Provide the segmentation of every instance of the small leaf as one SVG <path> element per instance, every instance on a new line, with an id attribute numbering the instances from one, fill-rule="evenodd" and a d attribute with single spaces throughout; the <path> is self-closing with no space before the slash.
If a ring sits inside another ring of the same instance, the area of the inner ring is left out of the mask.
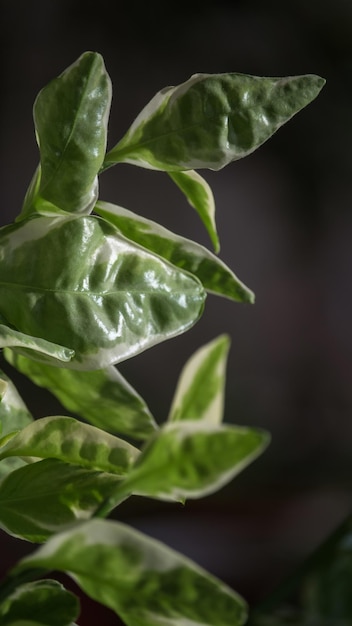
<path id="1" fill-rule="evenodd" d="M 228 336 L 222 335 L 197 351 L 189 360 L 184 367 L 180 376 L 170 410 L 169 421 L 190 420 L 201 420 L 218 425 L 222 420 L 224 407 L 224 393 L 227 357 L 230 343 Z"/>
<path id="2" fill-rule="evenodd" d="M 38 385 L 47 389 L 57 397 L 66 409 L 78 415 L 98 427 L 112 433 L 121 433 L 137 439 L 145 439 L 156 430 L 157 426 L 145 402 L 117 370 L 114 366 L 94 371 L 81 371 L 55 367 L 37 362 L 17 354 L 6 348 L 4 355 L 8 362 Z"/>
<path id="3" fill-rule="evenodd" d="M 67 464 L 55 459 L 45 459 L 19 468 L 7 475 L 0 483 L 0 525 L 8 534 L 37 543 L 46 541 L 48 537 L 60 531 L 67 525 L 90 517 L 109 496 L 116 487 L 121 479 L 116 475 L 90 470 L 76 466 Z"/>
<path id="4" fill-rule="evenodd" d="M 74 357 L 74 351 L 61 345 L 48 341 L 39 337 L 32 336 L 15 330 L 0 323 L 0 348 L 10 347 L 17 350 L 18 352 L 45 360 L 45 358 L 52 359 L 66 363 L 67 363 Z"/>
<path id="5" fill-rule="evenodd" d="M 146 445 L 125 482 L 133 486 L 133 493 L 150 497 L 167 498 L 199 498 L 215 492 L 229 482 L 258 456 L 263 452 L 269 441 L 268 434 L 258 430 L 243 427 L 226 425 L 216 425 L 203 421 L 180 421 L 166 424 L 158 435 L 154 436 Z"/>
<path id="6" fill-rule="evenodd" d="M 73 369 L 100 369 L 131 357 L 160 342 L 181 334 L 193 326 L 203 312 L 205 293 L 198 279 L 123 237 L 113 225 L 96 216 L 72 216 L 56 218 L 37 216 L 0 229 L 0 242 L 3 258 L 0 268 L 0 313 L 17 331 L 61 345 L 67 346 L 76 353 L 67 366 Z"/>
<path id="7" fill-rule="evenodd" d="M 60 213 L 64 211 L 76 213 L 90 213 L 97 198 L 97 176 L 105 155 L 107 127 L 111 98 L 111 85 L 101 55 L 93 52 L 86 52 L 72 65 L 40 91 L 34 105 L 34 120 L 40 152 L 40 165 L 30 186 L 20 218 L 20 220 L 36 212 L 45 213 Z"/>
<path id="8" fill-rule="evenodd" d="M 207 230 L 216 252 L 218 253 L 220 249 L 220 245 L 215 222 L 215 204 L 212 191 L 208 183 L 198 173 L 193 170 L 168 173 L 171 178 L 186 196 L 191 206 L 195 208 Z"/>
<path id="9" fill-rule="evenodd" d="M 197 499 L 215 492 L 227 484 L 248 465 L 263 452 L 269 442 L 269 435 L 262 431 L 244 427 L 214 424 L 204 421 L 184 421 L 166 423 L 158 433 L 149 439 L 127 477 L 116 489 L 97 511 L 96 515 L 104 517 L 120 503 L 123 497 L 127 497 L 132 494 L 164 500 L 183 501 L 188 498 Z"/>
<path id="10" fill-rule="evenodd" d="M 110 151 L 105 158 L 103 170 L 119 162 L 131 163 L 138 166 L 167 171 L 190 170 L 204 168 L 218 170 L 235 160 L 245 157 L 261 145 L 295 114 L 315 99 L 325 83 L 323 78 L 313 75 L 296 76 L 281 78 L 259 77 L 235 73 L 219 74 L 195 74 L 187 81 L 175 87 L 168 87 L 158 92 L 137 117 L 123 138 Z"/>
<path id="11" fill-rule="evenodd" d="M 20 622 L 27 623 L 28 618 L 35 618 L 35 624 L 46 626 L 70 626 L 73 620 L 77 618 L 79 614 L 79 602 L 77 597 L 73 594 L 65 589 L 61 584 L 54 580 L 47 579 L 24 584 L 17 587 L 15 591 L 10 595 L 6 599 L 0 606 L 0 619 L 2 626 L 12 626 L 12 624 Z"/>
<path id="12" fill-rule="evenodd" d="M 164 258 L 174 265 L 193 274 L 200 280 L 207 291 L 230 299 L 234 301 L 250 303 L 254 303 L 254 293 L 244 285 L 226 265 L 206 248 L 190 240 L 175 234 L 156 223 L 119 206 L 99 201 L 94 210 L 105 219 L 113 224 L 129 239 Z"/>
<path id="13" fill-rule="evenodd" d="M 15 386 L 7 376 L 0 370 L 0 382 L 6 385 L 5 393 L 3 395 L 0 404 L 0 421 L 1 427 L 0 431 L 3 438 L 25 427 L 33 421 L 33 419 L 24 402 L 20 396 Z M 25 464 L 24 461 L 18 458 L 9 458 L 0 462 L 0 479 L 11 471 Z"/>
<path id="14" fill-rule="evenodd" d="M 53 458 L 69 463 L 96 470 L 113 473 L 119 475 L 125 475 L 140 452 L 130 444 L 91 425 L 84 424 L 73 418 L 64 416 L 51 416 L 39 419 L 28 425 L 8 441 L 0 440 L 0 460 L 12 456 L 38 457 L 42 459 Z"/>
<path id="15" fill-rule="evenodd" d="M 102 520 L 91 520 L 59 534 L 42 546 L 33 554 L 23 559 L 13 570 L 14 574 L 35 567 L 64 571 L 70 574 L 86 594 L 111 609 L 124 620 L 127 626 L 192 626 L 241 626 L 246 622 L 247 606 L 243 599 L 223 583 L 186 558 L 162 544 L 118 522 Z"/>

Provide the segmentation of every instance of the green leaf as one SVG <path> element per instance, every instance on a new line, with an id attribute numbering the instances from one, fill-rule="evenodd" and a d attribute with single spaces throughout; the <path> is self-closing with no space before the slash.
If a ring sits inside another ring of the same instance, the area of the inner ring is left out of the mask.
<path id="1" fill-rule="evenodd" d="M 120 523 L 103 520 L 91 520 L 56 536 L 30 556 L 23 559 L 13 570 L 14 574 L 35 567 L 64 571 L 70 574 L 86 594 L 111 609 L 124 620 L 127 626 L 187 626 L 240 626 L 246 622 L 247 610 L 245 601 L 222 582 L 206 572 L 188 559 L 158 542 Z"/>
<path id="2" fill-rule="evenodd" d="M 73 594 L 65 589 L 61 584 L 54 580 L 47 579 L 24 584 L 18 587 L 6 599 L 0 606 L 0 619 L 2 626 L 9 626 L 19 621 L 24 623 L 28 622 L 28 618 L 35 619 L 34 624 L 46 626 L 71 626 L 73 620 L 77 618 L 79 614 L 79 602 L 77 597 Z"/>
<path id="3" fill-rule="evenodd" d="M 1 229 L 0 236 L 3 258 L 0 268 L 0 314 L 20 332 L 68 347 L 76 353 L 67 366 L 73 369 L 100 369 L 128 358 L 160 342 L 185 332 L 197 321 L 203 310 L 205 295 L 202 285 L 194 276 L 176 267 L 123 237 L 113 225 L 96 216 L 56 218 L 38 216 Z"/>
<path id="4" fill-rule="evenodd" d="M 121 479 L 116 475 L 90 470 L 76 466 L 67 464 L 55 459 L 47 459 L 19 467 L 0 481 L 0 525 L 8 534 L 37 543 L 46 541 L 48 537 L 60 531 L 67 525 L 88 518 L 96 511 L 103 501 L 107 499 Z"/>
<path id="5" fill-rule="evenodd" d="M 2 438 L 25 427 L 33 421 L 33 419 L 24 402 L 20 396 L 15 386 L 7 376 L 0 370 L 0 384 L 6 386 L 0 404 L 0 430 Z M 0 462 L 0 479 L 11 471 L 25 464 L 24 461 L 18 458 L 9 458 Z"/>
<path id="6" fill-rule="evenodd" d="M 64 416 L 50 416 L 36 420 L 24 428 L 9 440 L 0 439 L 0 460 L 12 456 L 22 456 L 37 457 L 42 459 L 53 458 L 88 468 L 121 475 L 126 475 L 139 453 L 138 449 L 128 443 L 93 426 L 81 423 L 76 419 Z"/>
<path id="7" fill-rule="evenodd" d="M 97 175 L 104 159 L 106 147 L 107 126 L 111 99 L 111 85 L 101 55 L 93 52 L 86 52 L 72 65 L 40 91 L 34 105 L 34 121 L 40 153 L 40 167 L 34 177 L 21 214 L 20 219 L 35 213 L 60 213 L 64 211 L 76 213 L 90 213 L 97 198 L 98 190 Z"/>
<path id="8" fill-rule="evenodd" d="M 181 373 L 171 407 L 168 421 L 191 420 L 201 420 L 218 425 L 222 420 L 224 407 L 224 394 L 227 357 L 230 345 L 230 340 L 226 335 L 222 335 L 200 349 L 188 360 Z"/>
<path id="9" fill-rule="evenodd" d="M 200 498 L 215 492 L 228 483 L 248 465 L 263 452 L 269 442 L 269 435 L 259 430 L 236 426 L 212 424 L 206 421 L 184 421 L 168 423 L 162 427 L 158 434 L 149 439 L 132 469 L 125 480 L 119 484 L 114 492 L 98 510 L 96 514 L 104 518 L 123 498 L 132 494 L 165 500 L 182 501 L 188 498 Z"/>
<path id="10" fill-rule="evenodd" d="M 145 402 L 118 371 L 114 365 L 101 370 L 91 371 L 81 371 L 55 367 L 37 362 L 17 354 L 7 348 L 3 354 L 10 364 L 29 378 L 36 384 L 51 391 L 69 411 L 75 413 L 89 422 L 100 428 L 113 433 L 121 433 L 137 439 L 145 439 L 156 430 L 157 426 Z"/>
<path id="11" fill-rule="evenodd" d="M 217 232 L 215 221 L 215 204 L 212 191 L 208 183 L 198 173 L 193 170 L 168 173 L 171 178 L 186 196 L 192 207 L 195 208 L 207 230 L 216 252 L 218 253 L 220 249 L 219 238 Z"/>
<path id="12" fill-rule="evenodd" d="M 115 225 L 124 236 L 151 251 L 159 255 L 174 265 L 186 270 L 196 276 L 201 282 L 206 290 L 211 293 L 228 298 L 234 301 L 250 303 L 254 303 L 254 293 L 244 285 L 226 265 L 206 248 L 190 240 L 175 234 L 156 223 L 140 216 L 126 209 L 110 203 L 99 201 L 94 210 L 105 219 Z"/>
<path id="13" fill-rule="evenodd" d="M 187 81 L 175 87 L 168 87 L 158 92 L 137 117 L 125 135 L 107 155 L 103 167 L 107 168 L 119 162 L 131 163 L 138 166 L 167 171 L 189 170 L 204 168 L 219 170 L 233 161 L 247 156 L 264 142 L 295 114 L 315 99 L 325 83 L 324 79 L 315 75 L 296 76 L 281 78 L 259 77 L 235 73 L 219 74 L 196 74 Z"/>
<path id="14" fill-rule="evenodd" d="M 44 360 L 48 357 L 48 360 L 53 359 L 66 363 L 70 361 L 74 355 L 74 351 L 61 345 L 56 344 L 41 338 L 32 336 L 15 330 L 3 324 L 0 324 L 0 348 L 11 347 L 21 353 Z"/>
<path id="15" fill-rule="evenodd" d="M 147 443 L 124 484 L 132 486 L 135 494 L 168 499 L 187 498 L 199 498 L 215 492 L 229 482 L 263 452 L 269 441 L 268 434 L 258 430 L 236 426 L 214 424 L 204 421 L 184 421 L 165 424 L 158 435 L 154 435 Z"/>
<path id="16" fill-rule="evenodd" d="M 8 383 L 4 380 L 0 378 L 0 402 L 1 402 L 6 392 L 8 385 Z M 1 431 L 1 424 L 0 426 L 0 433 Z M 2 374 L 2 373 L 0 374 L 1 376 Z"/>

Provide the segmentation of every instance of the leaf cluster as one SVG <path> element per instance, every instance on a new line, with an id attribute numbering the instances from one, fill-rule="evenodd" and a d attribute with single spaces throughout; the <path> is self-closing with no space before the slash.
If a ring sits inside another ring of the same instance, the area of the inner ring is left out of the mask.
<path id="1" fill-rule="evenodd" d="M 34 121 L 40 159 L 16 221 L 0 229 L 0 344 L 6 361 L 39 387 L 49 390 L 69 413 L 34 419 L 8 376 L 0 372 L 0 527 L 9 534 L 42 546 L 15 566 L 0 585 L 0 616 L 3 626 L 73 626 L 79 614 L 78 598 L 45 575 L 52 570 L 67 572 L 89 596 L 112 609 L 129 626 L 239 626 L 247 620 L 247 603 L 235 592 L 182 555 L 119 522 L 105 519 L 128 497 L 138 496 L 180 503 L 207 495 L 223 487 L 265 450 L 270 438 L 263 430 L 223 423 L 226 365 L 230 341 L 226 333 L 211 340 L 190 357 L 180 374 L 167 418 L 156 420 L 142 398 L 115 367 L 122 361 L 190 329 L 201 317 L 208 292 L 241 303 L 253 303 L 254 294 L 218 256 L 220 246 L 215 217 L 215 201 L 209 185 L 197 170 L 207 168 L 217 170 L 253 152 L 296 113 L 316 98 L 325 80 L 312 75 L 283 78 L 263 78 L 237 74 L 196 74 L 180 86 L 164 88 L 148 103 L 119 142 L 107 152 L 107 136 L 111 99 L 111 82 L 100 54 L 87 52 L 40 91 L 34 104 Z M 214 251 L 99 197 L 99 175 L 119 163 L 160 170 L 170 177 L 202 220 Z"/>

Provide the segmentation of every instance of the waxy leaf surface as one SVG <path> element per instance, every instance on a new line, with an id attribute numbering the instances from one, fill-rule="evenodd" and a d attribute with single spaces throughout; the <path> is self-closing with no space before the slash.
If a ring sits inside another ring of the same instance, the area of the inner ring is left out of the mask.
<path id="1" fill-rule="evenodd" d="M 71 524 L 78 520 L 87 519 L 96 511 L 99 506 L 111 493 L 121 479 L 116 475 L 90 470 L 77 466 L 67 464 L 55 459 L 47 459 L 40 461 L 34 462 L 19 468 L 4 477 L 0 483 L 0 527 L 9 534 L 37 543 L 45 541 L 50 536 L 62 530 L 66 525 Z"/>
<path id="2" fill-rule="evenodd" d="M 67 366 L 76 369 L 100 369 L 128 358 L 160 342 L 184 332 L 197 321 L 203 310 L 205 295 L 202 285 L 196 278 L 123 237 L 113 225 L 96 216 L 53 218 L 40 216 L 0 229 L 0 245 L 3 258 L 0 268 L 0 312 L 17 331 L 68 347 L 76 353 Z"/>
<path id="3" fill-rule="evenodd" d="M 215 222 L 215 204 L 212 191 L 208 183 L 198 173 L 193 170 L 187 170 L 189 171 L 169 172 L 171 178 L 186 196 L 190 204 L 197 212 L 206 228 L 214 247 L 215 251 L 218 253 L 220 249 L 220 245 Z"/>
<path id="4" fill-rule="evenodd" d="M 28 409 L 11 380 L 0 370 L 0 382 L 5 384 L 4 391 L 0 403 L 0 433 L 2 438 L 25 427 L 34 420 Z M 0 462 L 0 479 L 11 471 L 25 464 L 22 459 L 14 457 L 6 459 Z"/>
<path id="5" fill-rule="evenodd" d="M 121 475 L 125 475 L 139 454 L 138 449 L 128 443 L 93 426 L 82 423 L 76 419 L 64 416 L 50 416 L 36 420 L 24 428 L 10 439 L 3 442 L 0 438 L 0 460 L 12 456 L 20 456 L 37 457 L 42 459 L 53 458 L 88 468 Z"/>
<path id="6" fill-rule="evenodd" d="M 78 599 L 75 595 L 68 591 L 58 582 L 54 580 L 47 579 L 24 584 L 20 586 L 0 604 L 0 621 L 3 626 L 11 626 L 19 621 L 23 621 L 23 623 L 32 623 L 31 618 L 35 618 L 35 624 L 42 626 L 70 626 L 73 620 L 77 618 L 79 614 L 79 603 Z"/>
<path id="7" fill-rule="evenodd" d="M 94 211 L 113 224 L 129 239 L 149 250 L 159 255 L 174 265 L 190 272 L 198 278 L 208 292 L 236 301 L 253 303 L 254 295 L 221 260 L 206 248 L 186 238 L 175 234 L 151 220 L 142 217 L 124 208 L 108 203 L 99 201 L 95 207 Z"/>
<path id="8" fill-rule="evenodd" d="M 98 427 L 112 433 L 120 433 L 138 439 L 145 439 L 156 430 L 157 426 L 145 402 L 118 371 L 114 365 L 101 370 L 87 371 L 81 371 L 55 367 L 37 362 L 15 353 L 7 348 L 4 352 L 5 358 L 17 369 L 32 380 L 36 384 L 49 390 L 57 397 L 66 409 L 78 415 Z"/>
<path id="9" fill-rule="evenodd" d="M 34 121 L 40 153 L 40 164 L 27 196 L 20 219 L 36 212 L 45 213 L 59 213 L 63 211 L 89 214 L 97 198 L 98 188 L 97 176 L 105 155 L 107 134 L 107 125 L 111 99 L 111 85 L 101 55 L 87 51 L 77 61 L 40 91 L 34 105 Z"/>
<path id="10" fill-rule="evenodd" d="M 227 357 L 230 344 L 228 336 L 222 335 L 201 348 L 188 360 L 181 373 L 171 407 L 168 421 L 189 420 L 203 420 L 210 423 L 219 424 L 223 418 L 225 382 Z"/>
<path id="11" fill-rule="evenodd" d="M 111 609 L 124 620 L 127 626 L 240 626 L 246 621 L 247 611 L 246 603 L 241 597 L 220 581 L 203 570 L 191 561 L 160 543 L 118 522 L 102 520 L 91 520 L 59 534 L 51 539 L 34 553 L 20 562 L 13 573 L 36 567 L 65 571 L 71 575 L 87 595 Z"/>
<path id="12" fill-rule="evenodd" d="M 206 168 L 218 170 L 235 160 L 245 157 L 262 144 L 281 126 L 316 97 L 325 83 L 321 77 L 313 75 L 296 76 L 281 78 L 267 78 L 235 73 L 221 74 L 195 74 L 187 81 L 175 87 L 168 87 L 158 92 L 137 117 L 123 138 L 105 157 L 104 169 L 119 162 L 125 162 L 144 167 L 168 171 L 187 170 Z"/>

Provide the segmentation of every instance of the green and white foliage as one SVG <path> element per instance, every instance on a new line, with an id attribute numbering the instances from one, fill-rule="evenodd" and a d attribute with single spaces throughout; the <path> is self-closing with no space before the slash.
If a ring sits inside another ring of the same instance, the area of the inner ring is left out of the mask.
<path id="1" fill-rule="evenodd" d="M 74 626 L 80 612 L 77 598 L 59 583 L 46 577 L 51 569 L 69 574 L 86 594 L 113 610 L 129 626 L 240 626 L 247 621 L 247 603 L 235 592 L 182 555 L 119 522 L 104 519 L 131 495 L 172 501 L 176 506 L 190 498 L 199 498 L 218 491 L 262 453 L 271 439 L 264 430 L 224 423 L 226 365 L 230 342 L 226 333 L 211 339 L 191 356 L 181 372 L 167 418 L 154 418 L 144 400 L 116 369 L 117 364 L 190 329 L 202 315 L 208 294 L 227 298 L 237 303 L 254 303 L 254 294 L 218 256 L 220 245 L 216 224 L 214 195 L 199 169 L 219 169 L 251 153 L 319 94 L 325 80 L 314 75 L 279 78 L 263 78 L 237 74 L 196 74 L 179 86 L 163 88 L 140 113 L 120 141 L 106 154 L 112 85 L 100 54 L 88 51 L 40 92 L 34 104 L 34 123 L 40 158 L 17 219 L 0 229 L 0 345 L 6 362 L 38 387 L 50 391 L 68 412 L 34 419 L 7 374 L 0 372 L 0 528 L 12 536 L 43 545 L 13 568 L 0 584 L 0 622 L 6 626 Z M 120 162 L 165 171 L 200 218 L 209 235 L 214 252 L 139 215 L 99 197 L 99 175 Z"/>

